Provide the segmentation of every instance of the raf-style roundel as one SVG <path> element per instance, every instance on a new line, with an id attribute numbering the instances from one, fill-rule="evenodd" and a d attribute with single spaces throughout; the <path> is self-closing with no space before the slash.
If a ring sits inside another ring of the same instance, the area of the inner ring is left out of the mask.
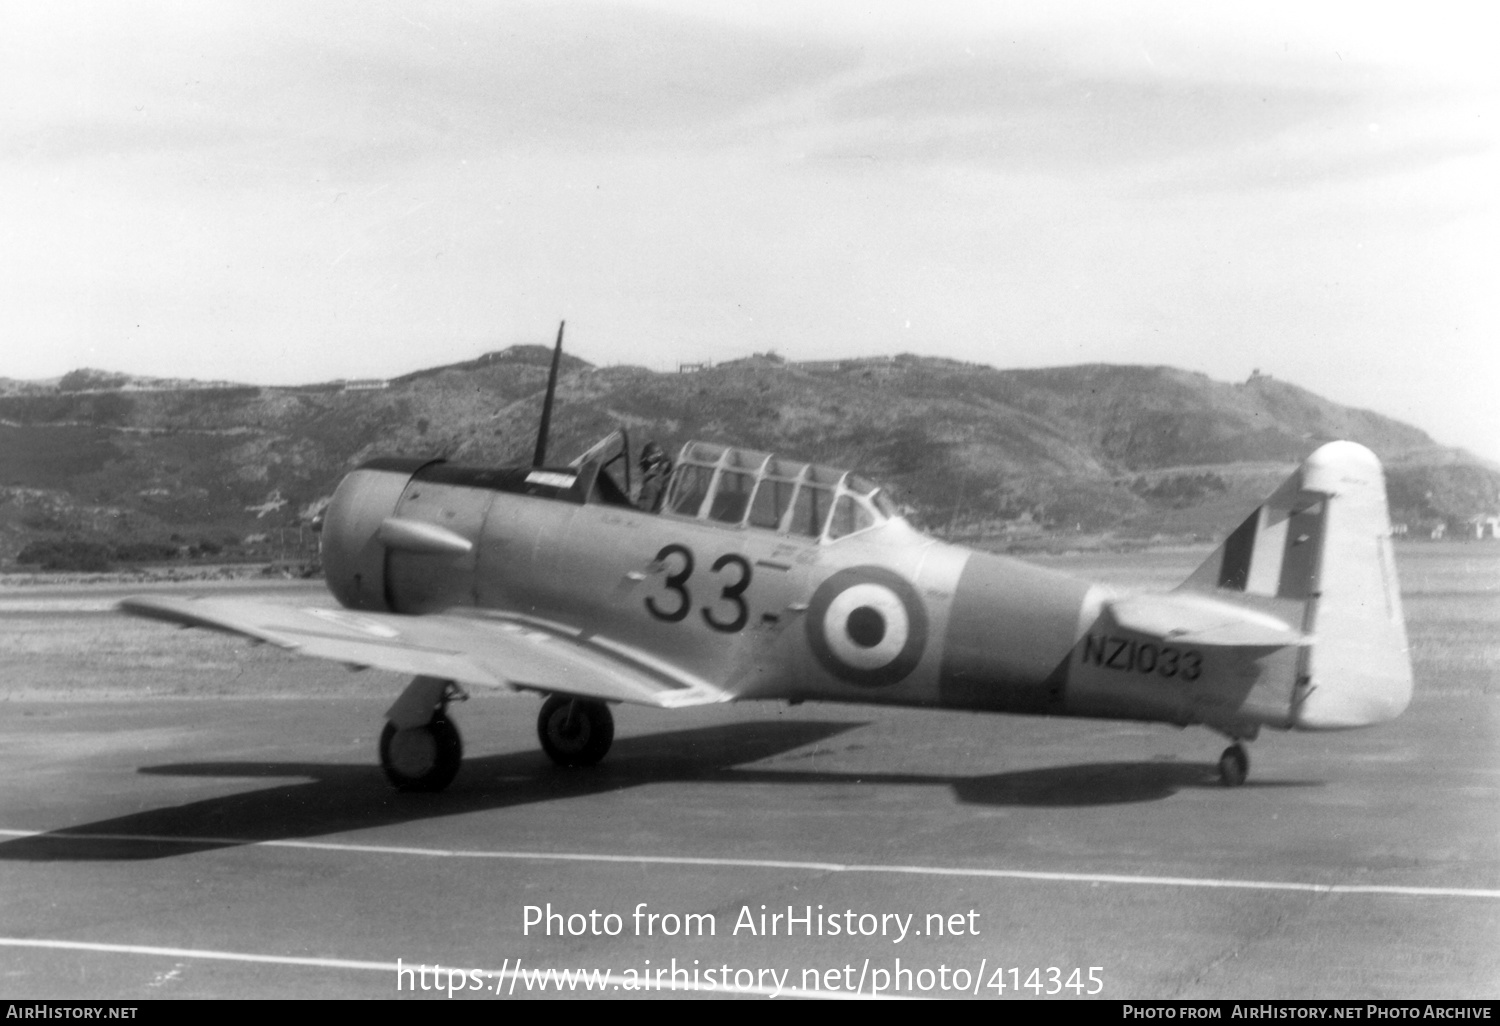
<path id="1" fill-rule="evenodd" d="M 809 644 L 821 665 L 843 681 L 864 686 L 893 685 L 906 677 L 921 660 L 927 637 L 927 616 L 916 590 L 900 576 L 881 567 L 859 567 L 839 571 L 826 580 L 814 594 L 808 608 L 806 623 Z"/>
<path id="2" fill-rule="evenodd" d="M 400 637 L 399 631 L 372 618 L 340 609 L 319 608 L 305 608 L 308 614 L 341 627 L 377 638 L 392 639 Z"/>

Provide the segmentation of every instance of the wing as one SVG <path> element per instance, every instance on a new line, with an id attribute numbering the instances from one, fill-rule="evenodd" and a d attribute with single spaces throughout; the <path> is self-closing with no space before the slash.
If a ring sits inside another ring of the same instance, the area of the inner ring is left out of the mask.
<path id="1" fill-rule="evenodd" d="M 1311 644 L 1313 638 L 1273 615 L 1195 593 L 1176 592 L 1167 594 L 1143 594 L 1109 602 L 1109 609 L 1120 626 L 1169 641 L 1204 646 L 1275 648 Z"/>
<path id="2" fill-rule="evenodd" d="M 630 647 L 559 624 L 502 613 L 462 610 L 419 616 L 356 612 L 337 608 L 286 605 L 245 599 L 130 597 L 117 606 L 125 614 L 246 636 L 306 656 L 337 661 L 355 668 L 374 668 L 453 680 L 470 685 L 519 688 L 662 707 L 676 707 L 730 700 L 730 693 Z"/>

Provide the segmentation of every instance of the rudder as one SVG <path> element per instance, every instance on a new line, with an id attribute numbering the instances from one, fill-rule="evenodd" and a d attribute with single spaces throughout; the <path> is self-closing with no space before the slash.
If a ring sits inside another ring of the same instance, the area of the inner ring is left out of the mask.
<path id="1" fill-rule="evenodd" d="M 1412 694 L 1412 673 L 1394 561 L 1383 471 L 1376 455 L 1356 442 L 1338 441 L 1321 446 L 1183 584 L 1180 589 L 1211 592 L 1252 605 L 1300 613 L 1302 630 L 1315 639 L 1301 650 L 1291 701 L 1291 725 L 1303 729 L 1334 729 L 1362 726 L 1393 719 L 1405 709 Z"/>

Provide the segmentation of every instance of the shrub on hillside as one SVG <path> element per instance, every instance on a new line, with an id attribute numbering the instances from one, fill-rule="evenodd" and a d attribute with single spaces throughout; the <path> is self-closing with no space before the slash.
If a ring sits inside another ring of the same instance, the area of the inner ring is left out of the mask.
<path id="1" fill-rule="evenodd" d="M 58 391 L 63 392 L 70 392 L 97 389 L 120 389 L 129 382 L 129 378 L 122 374 L 117 374 L 89 369 L 79 369 L 64 374 L 58 383 Z"/>
<path id="2" fill-rule="evenodd" d="M 110 569 L 110 550 L 100 543 L 71 539 L 33 541 L 17 555 L 16 562 L 22 565 L 35 565 L 46 571 L 104 571 Z"/>
<path id="3" fill-rule="evenodd" d="M 1182 509 L 1197 505 L 1209 496 L 1227 493 L 1228 485 L 1218 474 L 1207 472 L 1198 474 L 1181 474 L 1162 478 L 1152 485 L 1143 477 L 1137 477 L 1130 488 L 1136 495 L 1164 504 L 1174 509 Z"/>
<path id="4" fill-rule="evenodd" d="M 174 559 L 178 556 L 179 547 L 171 543 L 147 541 L 140 541 L 117 544 L 113 550 L 113 558 L 118 561 L 131 563 L 150 562 L 159 562 Z"/>

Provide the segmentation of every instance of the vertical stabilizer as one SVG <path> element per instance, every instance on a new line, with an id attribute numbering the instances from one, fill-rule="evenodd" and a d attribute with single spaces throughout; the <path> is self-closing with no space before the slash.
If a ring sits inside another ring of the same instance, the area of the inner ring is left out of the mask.
<path id="1" fill-rule="evenodd" d="M 1362 726 L 1394 718 L 1406 708 L 1413 688 L 1409 652 L 1394 562 L 1383 472 L 1377 456 L 1357 443 L 1341 441 L 1324 444 L 1254 512 L 1180 588 L 1208 592 L 1258 606 L 1301 607 L 1301 627 L 1314 641 L 1301 652 L 1292 700 L 1291 724 L 1304 729 L 1331 729 Z"/>

